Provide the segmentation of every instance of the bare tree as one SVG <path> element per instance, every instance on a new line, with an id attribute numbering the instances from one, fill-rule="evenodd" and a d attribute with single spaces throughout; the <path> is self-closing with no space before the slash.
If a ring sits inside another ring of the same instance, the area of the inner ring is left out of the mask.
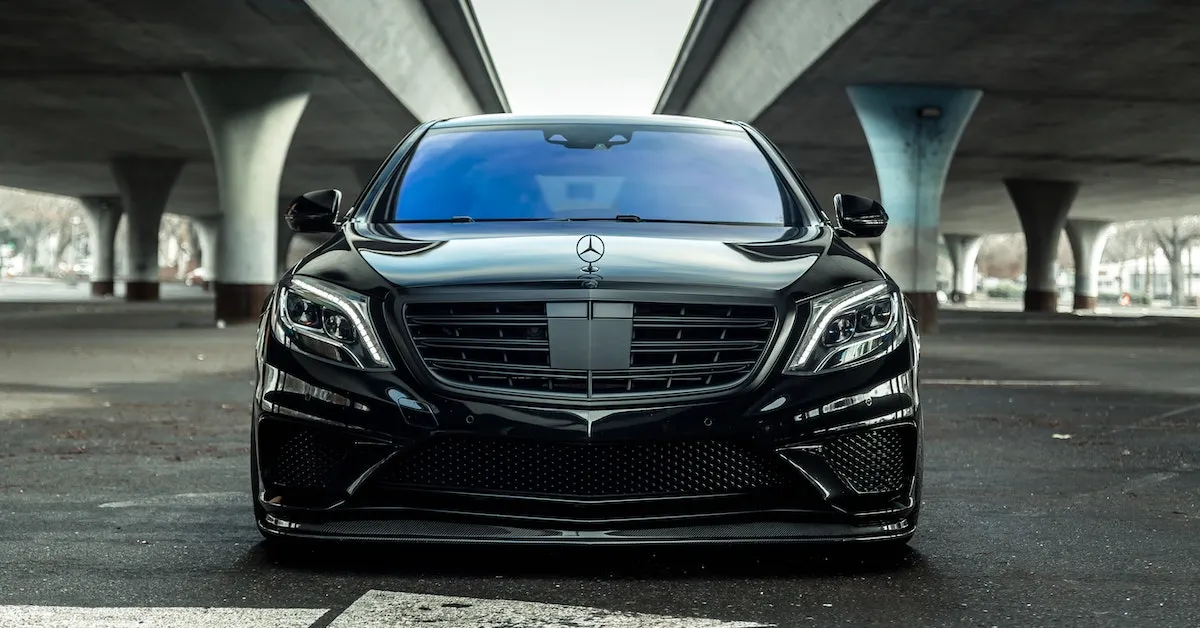
<path id="1" fill-rule="evenodd" d="M 985 276 L 1014 279 L 1024 272 L 1025 248 L 1024 240 L 1022 234 L 1002 234 L 985 236 L 977 259 L 977 263 L 981 273 Z"/>
<path id="2" fill-rule="evenodd" d="M 1196 242 L 1200 241 L 1200 224 L 1194 218 L 1176 218 L 1165 221 L 1158 222 L 1151 227 L 1154 240 L 1158 249 L 1162 251 L 1168 262 L 1171 289 L 1170 302 L 1173 306 L 1183 305 L 1186 288 L 1186 275 L 1184 269 L 1185 252 Z"/>
<path id="3" fill-rule="evenodd" d="M 9 233 L 15 242 L 17 254 L 25 254 L 31 270 L 35 272 L 43 272 L 48 268 L 57 268 L 65 251 L 75 240 L 77 233 L 73 233 L 72 217 L 79 216 L 82 211 L 76 199 L 11 188 L 0 188 L 0 212 L 4 215 Z M 58 240 L 53 252 L 54 259 L 48 264 L 42 258 L 42 245 L 52 237 Z"/>

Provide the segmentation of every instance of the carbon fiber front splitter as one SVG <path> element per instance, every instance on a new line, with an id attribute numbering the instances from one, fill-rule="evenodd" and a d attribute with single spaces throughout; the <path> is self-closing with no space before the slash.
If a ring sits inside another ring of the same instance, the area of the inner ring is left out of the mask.
<path id="1" fill-rule="evenodd" d="M 416 519 L 359 519 L 316 523 L 291 521 L 269 514 L 258 526 L 267 538 L 435 544 L 603 545 L 757 544 L 817 543 L 822 544 L 893 541 L 903 541 L 914 535 L 915 527 L 909 517 L 887 524 L 854 525 L 831 523 L 755 522 L 598 530 L 571 530 Z"/>

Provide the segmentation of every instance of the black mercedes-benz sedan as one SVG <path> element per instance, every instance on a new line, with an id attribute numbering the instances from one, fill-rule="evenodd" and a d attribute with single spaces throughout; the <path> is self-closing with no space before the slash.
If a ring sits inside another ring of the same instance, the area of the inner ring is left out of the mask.
<path id="1" fill-rule="evenodd" d="M 268 538 L 465 543 L 598 544 L 906 542 L 916 529 L 921 494 L 922 424 L 917 384 L 919 341 L 908 303 L 893 280 L 842 238 L 879 236 L 888 222 L 882 206 L 860 196 L 838 195 L 830 218 L 776 148 L 750 125 L 670 116 L 629 117 L 486 115 L 423 123 L 402 140 L 351 206 L 336 189 L 310 192 L 292 202 L 286 216 L 295 231 L 332 235 L 285 274 L 265 305 L 257 341 L 258 378 L 252 421 L 252 483 L 258 528 Z"/>

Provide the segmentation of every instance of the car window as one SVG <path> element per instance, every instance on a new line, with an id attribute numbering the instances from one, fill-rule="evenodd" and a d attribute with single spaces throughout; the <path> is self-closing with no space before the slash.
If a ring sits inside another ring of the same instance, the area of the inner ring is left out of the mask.
<path id="1" fill-rule="evenodd" d="M 603 124 L 576 124 L 545 127 L 434 128 L 420 141 L 406 169 L 388 221 L 445 221 L 456 217 L 477 220 L 608 219 L 631 214 L 645 220 L 748 223 L 753 224 L 792 224 L 790 206 L 766 157 L 741 129 L 700 129 L 661 127 L 627 127 Z"/>

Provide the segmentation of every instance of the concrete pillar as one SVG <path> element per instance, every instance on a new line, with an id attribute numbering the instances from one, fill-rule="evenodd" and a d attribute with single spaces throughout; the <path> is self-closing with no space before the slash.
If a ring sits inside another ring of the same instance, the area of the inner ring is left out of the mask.
<path id="1" fill-rule="evenodd" d="M 848 93 L 865 133 L 872 154 L 881 193 L 881 202 L 890 216 L 890 224 L 881 239 L 880 266 L 894 278 L 907 295 L 922 331 L 933 332 L 937 330 L 937 263 L 940 246 L 939 236 L 940 204 L 945 181 L 954 152 L 963 131 L 982 95 L 978 89 L 900 85 L 859 85 L 847 87 Z"/>
<path id="2" fill-rule="evenodd" d="M 1005 179 L 1004 183 L 1017 211 L 1027 244 L 1025 307 L 1026 312 L 1057 312 L 1058 297 L 1056 279 L 1057 257 L 1060 234 L 1064 227 L 1069 210 L 1077 194 L 1079 186 L 1078 182 L 1032 179 Z"/>
<path id="3" fill-rule="evenodd" d="M 982 236 L 962 234 L 944 234 L 943 236 L 953 268 L 953 282 L 951 300 L 957 303 L 966 302 L 975 291 L 976 281 L 976 259 L 982 243 Z"/>
<path id="4" fill-rule="evenodd" d="M 116 235 L 122 212 L 120 198 L 111 196 L 80 197 L 80 201 L 88 219 L 91 242 L 90 246 L 93 263 L 93 269 L 91 277 L 91 295 L 95 297 L 111 296 L 115 294 L 115 249 Z"/>
<path id="5" fill-rule="evenodd" d="M 119 157 L 110 164 L 121 198 L 127 221 L 126 301 L 155 301 L 159 299 L 159 231 L 162 217 L 172 189 L 186 162 L 180 158 Z"/>
<path id="6" fill-rule="evenodd" d="M 876 240 L 868 243 L 868 245 L 872 254 L 872 258 L 877 264 L 881 263 L 882 257 L 882 241 Z"/>
<path id="7" fill-rule="evenodd" d="M 1065 229 L 1071 246 L 1075 268 L 1074 310 L 1094 310 L 1098 304 L 1098 275 L 1103 251 L 1108 239 L 1114 231 L 1114 224 L 1108 221 L 1081 219 L 1067 219 Z"/>
<path id="8" fill-rule="evenodd" d="M 288 224 L 285 217 L 285 210 L 296 195 L 280 195 L 276 213 L 277 227 L 277 277 L 281 277 L 288 268 L 288 260 L 290 247 L 295 233 Z"/>
<path id="9" fill-rule="evenodd" d="M 221 219 L 218 215 L 200 218 L 195 218 L 191 221 L 199 239 L 201 256 L 200 263 L 205 270 L 206 278 L 201 287 L 207 292 L 211 290 L 216 277 L 215 265 L 219 257 L 219 234 Z"/>
<path id="10" fill-rule="evenodd" d="M 309 99 L 310 78 L 306 75 L 275 71 L 224 71 L 207 73 L 184 73 L 184 79 L 197 105 L 207 132 L 217 172 L 219 200 L 222 216 L 215 290 L 215 314 L 218 319 L 232 323 L 256 321 L 265 300 L 278 277 L 278 218 L 281 175 L 293 135 Z"/>

